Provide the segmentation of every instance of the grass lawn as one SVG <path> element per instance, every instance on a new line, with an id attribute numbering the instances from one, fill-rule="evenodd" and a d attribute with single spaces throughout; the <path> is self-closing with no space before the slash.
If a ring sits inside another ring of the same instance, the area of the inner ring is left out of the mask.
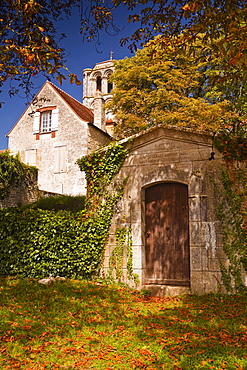
<path id="1" fill-rule="evenodd" d="M 143 297 L 140 293 L 121 288 L 79 281 L 59 281 L 50 286 L 42 286 L 35 281 L 12 279 L 0 279 L 0 369 L 84 369 L 104 370 L 117 369 L 145 369 L 149 370 L 162 369 L 168 370 L 191 369 L 247 369 L 247 296 L 218 296 L 214 295 L 174 297 L 160 299 Z"/>

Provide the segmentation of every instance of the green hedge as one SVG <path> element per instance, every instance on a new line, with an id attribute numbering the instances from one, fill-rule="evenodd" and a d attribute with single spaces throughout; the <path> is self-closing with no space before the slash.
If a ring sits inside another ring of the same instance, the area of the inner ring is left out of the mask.
<path id="1" fill-rule="evenodd" d="M 21 208 L 9 208 L 0 210 L 0 276 L 14 276 L 36 278 L 59 275 L 74 278 L 91 278 L 99 273 L 102 263 L 103 253 L 108 237 L 115 204 L 122 195 L 125 181 L 121 185 L 112 183 L 113 178 L 119 171 L 128 151 L 121 144 L 113 143 L 104 151 L 94 152 L 78 161 L 80 169 L 86 172 L 87 186 L 87 197 L 84 210 L 76 212 L 78 206 L 83 208 L 85 199 L 75 200 L 76 208 L 73 200 L 62 198 L 43 200 Z M 59 208 L 64 208 L 66 203 L 70 211 L 64 210 L 53 211 Z M 49 208 L 54 210 L 40 209 L 41 208 Z"/>
<path id="2" fill-rule="evenodd" d="M 74 196 L 62 195 L 58 195 L 56 196 L 52 196 L 40 198 L 40 199 L 32 203 L 27 204 L 21 207 L 23 209 L 28 209 L 26 208 L 33 209 L 53 210 L 56 211 L 61 210 L 65 210 L 73 212 L 77 212 L 81 210 L 85 209 L 85 196 Z"/>
<path id="3" fill-rule="evenodd" d="M 105 215 L 109 220 L 108 225 L 101 215 L 87 218 L 84 211 L 76 213 L 61 211 L 56 212 L 38 209 L 28 209 L 24 210 L 16 208 L 5 208 L 0 211 L 0 276 L 14 276 L 34 278 L 40 278 L 50 276 L 61 276 L 75 278 L 90 278 L 98 272 L 101 265 L 102 257 L 109 230 L 111 218 L 111 214 Z"/>

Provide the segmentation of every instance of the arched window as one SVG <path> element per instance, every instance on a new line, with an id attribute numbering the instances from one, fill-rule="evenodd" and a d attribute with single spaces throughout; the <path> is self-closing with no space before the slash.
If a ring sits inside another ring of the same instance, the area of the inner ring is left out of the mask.
<path id="1" fill-rule="evenodd" d="M 97 76 L 96 83 L 96 90 L 101 91 L 102 91 L 102 81 L 101 76 Z"/>
<path id="2" fill-rule="evenodd" d="M 107 88 L 107 92 L 108 94 L 111 93 L 111 92 L 113 88 L 113 83 L 109 81 L 109 77 L 108 79 Z"/>

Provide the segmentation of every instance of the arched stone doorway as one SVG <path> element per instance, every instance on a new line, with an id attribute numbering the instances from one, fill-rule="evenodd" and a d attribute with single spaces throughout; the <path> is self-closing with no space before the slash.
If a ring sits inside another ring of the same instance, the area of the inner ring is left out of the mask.
<path id="1" fill-rule="evenodd" d="M 189 220 L 188 197 L 188 186 L 184 184 L 176 182 L 167 182 L 153 185 L 145 189 L 145 253 L 146 261 L 145 284 L 184 286 L 190 286 L 190 267 L 189 244 Z"/>

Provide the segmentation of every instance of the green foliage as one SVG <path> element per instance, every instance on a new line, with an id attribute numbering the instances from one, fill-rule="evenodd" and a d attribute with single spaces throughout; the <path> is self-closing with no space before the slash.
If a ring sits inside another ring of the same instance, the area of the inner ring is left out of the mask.
<path id="1" fill-rule="evenodd" d="M 227 132 L 222 133 L 215 138 L 214 143 L 215 147 L 223 154 L 224 159 L 228 162 L 233 161 L 237 161 L 242 162 L 246 160 L 247 160 L 247 134 L 246 130 L 242 130 L 244 131 L 240 131 L 238 134 L 226 133 Z"/>
<path id="2" fill-rule="evenodd" d="M 193 0 L 189 1 L 177 0 L 132 0 L 125 1 L 113 0 L 100 5 L 98 0 L 92 0 L 82 13 L 81 30 L 88 40 L 94 39 L 97 43 L 101 29 L 116 31 L 117 24 L 114 16 L 116 7 L 121 11 L 125 6 L 126 21 L 132 24 L 133 33 L 121 40 L 121 44 L 129 43 L 129 47 L 132 51 L 136 51 L 138 43 L 142 46 L 156 35 L 160 34 L 164 42 L 164 50 L 169 52 L 170 47 L 175 48 L 177 54 L 196 56 L 197 60 L 202 59 L 213 60 L 217 58 L 221 58 L 221 69 L 218 75 L 224 83 L 229 77 L 228 82 L 245 81 L 247 72 L 246 53 L 247 30 L 246 25 L 246 5 L 245 1 L 211 0 Z M 204 33 L 202 55 L 198 58 L 198 47 L 197 42 L 200 37 L 200 33 Z M 211 79 L 211 86 L 214 86 L 215 79 Z"/>
<path id="3" fill-rule="evenodd" d="M 84 209 L 85 205 L 85 196 L 76 196 L 60 195 L 58 196 L 53 196 L 42 198 L 30 204 L 28 204 L 22 207 L 22 209 L 32 208 L 33 209 L 53 210 L 57 211 L 60 210 L 64 210 L 73 212 L 77 212 Z"/>
<path id="4" fill-rule="evenodd" d="M 98 275 L 102 260 L 104 249 L 108 236 L 115 205 L 122 193 L 123 186 L 118 187 L 115 191 L 108 191 L 105 185 L 109 185 L 114 176 L 119 170 L 127 152 L 121 145 L 113 145 L 99 156 L 96 152 L 86 158 L 87 167 L 86 174 L 87 178 L 97 179 L 95 183 L 95 189 L 90 183 L 90 189 L 84 210 L 77 212 L 61 211 L 50 211 L 39 208 L 46 208 L 55 209 L 71 207 L 75 210 L 75 201 L 77 206 L 77 198 L 62 197 L 43 199 L 30 206 L 19 209 L 0 209 L 0 276 L 10 276 L 33 277 L 37 278 L 57 275 L 69 277 L 84 278 L 88 279 Z M 93 158 L 93 169 L 90 165 L 90 158 Z M 82 201 L 84 205 L 84 198 L 80 197 Z M 85 159 L 81 159 L 83 164 Z M 94 172 L 98 175 L 93 176 Z"/>
<path id="5" fill-rule="evenodd" d="M 92 198 L 99 198 L 103 195 L 106 188 L 111 182 L 116 174 L 118 173 L 125 159 L 127 152 L 123 145 L 116 143 L 112 143 L 107 147 L 106 151 L 102 150 L 95 151 L 88 155 L 81 158 L 77 162 L 81 170 L 85 171 L 86 175 L 87 185 L 87 200 L 92 206 Z"/>
<path id="6" fill-rule="evenodd" d="M 0 222 L 1 226 L 0 237 L 0 276 L 8 276 L 35 277 L 35 278 L 60 275 L 61 276 L 81 278 L 89 278 L 98 272 L 105 241 L 107 236 L 105 225 L 108 223 L 102 219 L 102 214 L 94 218 L 84 218 L 85 214 L 83 211 L 76 213 L 61 211 L 56 212 L 50 211 L 29 209 L 25 210 L 12 208 L 0 210 Z M 109 211 L 101 209 L 109 223 L 110 216 Z"/>
<path id="7" fill-rule="evenodd" d="M 102 253 L 108 237 L 115 205 L 122 195 L 125 181 L 121 184 L 114 184 L 114 177 L 119 171 L 125 159 L 128 152 L 123 145 L 116 143 L 112 143 L 104 150 L 94 152 L 78 160 L 79 168 L 86 172 L 87 187 L 86 210 L 86 221 L 91 220 L 92 224 L 97 224 L 100 220 L 102 228 L 99 232 L 98 236 L 99 236 L 97 243 L 93 242 L 90 242 L 97 252 L 98 249 L 98 262 L 100 263 L 102 259 Z M 117 235 L 117 245 L 116 250 L 112 255 L 113 264 L 116 270 L 116 276 L 119 281 L 121 278 L 122 270 L 120 265 L 123 257 L 123 246 L 126 235 L 126 231 L 119 231 L 119 235 Z"/>
<path id="8" fill-rule="evenodd" d="M 132 228 L 130 225 L 127 231 L 127 276 L 129 280 L 137 278 L 138 277 L 133 274 L 133 247 L 132 232 Z"/>
<path id="9" fill-rule="evenodd" d="M 220 202 L 217 211 L 217 215 L 221 223 L 223 238 L 222 236 L 223 249 L 228 259 L 228 265 L 221 264 L 222 279 L 225 287 L 228 292 L 242 292 L 247 290 L 242 281 L 242 266 L 247 272 L 247 220 L 246 203 L 247 189 L 246 185 L 247 181 L 247 167 L 240 168 L 236 162 L 230 165 L 228 162 L 228 168 L 221 171 L 221 180 L 223 187 L 221 191 L 217 185 L 218 194 L 220 197 Z"/>
<path id="10" fill-rule="evenodd" d="M 133 281 L 137 285 L 140 283 L 138 275 L 133 273 L 133 259 L 132 236 L 132 228 L 130 225 L 129 227 L 117 228 L 115 233 L 116 241 L 116 246 L 112 252 L 109 261 L 109 269 L 107 278 L 110 278 L 110 280 L 116 279 L 120 283 L 124 279 L 123 272 L 124 266 L 126 261 L 127 275 L 128 281 Z"/>
<path id="11" fill-rule="evenodd" d="M 66 219 L 63 214 L 56 214 L 45 211 L 37 210 L 28 210 L 24 211 L 17 209 L 5 209 L 0 211 L 1 235 L 0 239 L 1 259 L 1 264 L 0 273 L 2 276 L 13 275 L 32 277 L 45 277 L 49 275 L 63 275 L 70 276 L 75 274 L 75 268 L 74 261 L 79 252 L 76 245 L 76 237 L 79 238 L 79 226 L 68 214 Z M 79 268 L 77 274 L 80 275 Z"/>
<path id="12" fill-rule="evenodd" d="M 160 124 L 165 125 L 175 125 L 212 131 L 217 131 L 224 127 L 226 120 L 230 121 L 232 114 L 226 92 L 219 92 L 217 88 L 209 89 L 209 75 L 213 73 L 212 61 L 197 62 L 196 56 L 177 55 L 172 47 L 167 51 L 164 46 L 162 37 L 158 36 L 147 44 L 142 50 L 137 51 L 134 57 L 125 59 L 115 62 L 115 71 L 111 77 L 114 84 L 113 99 L 109 106 L 115 114 L 118 121 L 116 132 L 119 137 L 125 137 L 151 126 Z M 202 46 L 198 40 L 198 49 Z"/>
<path id="13" fill-rule="evenodd" d="M 124 248 L 126 240 L 127 231 L 125 227 L 121 229 L 116 229 L 116 246 L 113 251 L 110 258 L 109 263 L 109 267 L 110 267 L 109 271 L 109 275 L 111 276 L 113 275 L 113 271 L 115 271 L 115 277 L 119 283 L 121 281 L 123 277 L 123 273 L 124 253 Z"/>
<path id="14" fill-rule="evenodd" d="M 215 137 L 214 144 L 218 150 L 222 153 L 226 163 L 226 167 L 221 174 L 221 182 L 223 186 L 223 191 L 217 187 L 218 193 L 220 197 L 220 203 L 218 207 L 218 217 L 221 222 L 223 237 L 223 248 L 228 258 L 229 262 L 228 267 L 221 263 L 222 279 L 225 287 L 228 292 L 237 291 L 241 292 L 247 290 L 242 281 L 242 266 L 247 273 L 247 214 L 246 210 L 247 188 L 247 155 L 246 132 L 241 126 L 236 133 L 222 133 Z"/>
<path id="15" fill-rule="evenodd" d="M 18 184 L 22 181 L 27 177 L 32 179 L 37 173 L 37 169 L 34 167 L 25 165 L 19 159 L 18 155 L 14 156 L 10 155 L 8 151 L 4 151 L 6 152 L 0 153 L 0 199 L 4 199 L 9 193 L 10 186 L 14 184 Z"/>

